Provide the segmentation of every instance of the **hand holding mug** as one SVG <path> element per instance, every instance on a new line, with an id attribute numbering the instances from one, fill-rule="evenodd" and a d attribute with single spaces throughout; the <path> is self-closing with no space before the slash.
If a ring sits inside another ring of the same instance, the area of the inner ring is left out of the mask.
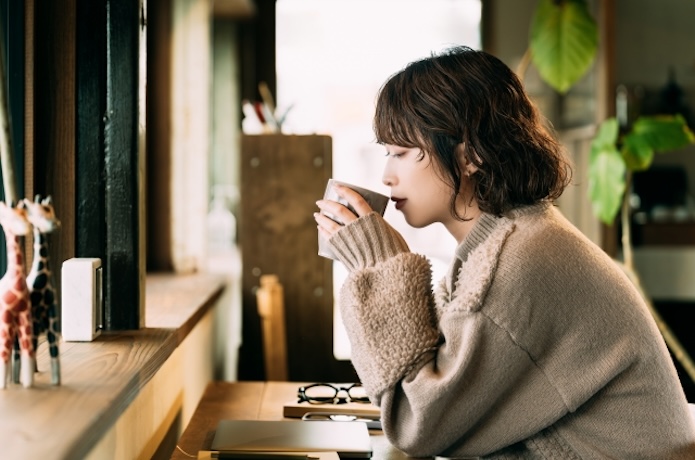
<path id="1" fill-rule="evenodd" d="M 389 200 L 389 197 L 370 190 L 330 179 L 327 186 L 323 199 L 316 202 L 321 212 L 313 214 L 318 226 L 319 236 L 319 255 L 330 258 L 334 258 L 332 252 L 326 247 L 325 242 L 342 227 L 373 211 L 377 212 L 383 215 Z"/>

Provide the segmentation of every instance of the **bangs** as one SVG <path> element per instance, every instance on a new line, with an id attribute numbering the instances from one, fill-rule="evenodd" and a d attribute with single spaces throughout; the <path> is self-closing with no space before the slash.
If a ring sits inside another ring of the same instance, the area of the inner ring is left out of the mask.
<path id="1" fill-rule="evenodd" d="M 396 145 L 404 147 L 421 147 L 422 134 L 415 128 L 423 122 L 414 115 L 412 96 L 412 88 L 408 91 L 403 72 L 391 77 L 382 88 L 377 99 L 373 128 L 377 143 Z"/>
<path id="2" fill-rule="evenodd" d="M 421 147 L 418 141 L 420 134 L 413 128 L 413 124 L 407 121 L 403 115 L 399 116 L 393 111 L 389 114 L 375 117 L 374 130 L 377 143 L 382 144 L 388 144 L 411 148 L 416 147 Z"/>

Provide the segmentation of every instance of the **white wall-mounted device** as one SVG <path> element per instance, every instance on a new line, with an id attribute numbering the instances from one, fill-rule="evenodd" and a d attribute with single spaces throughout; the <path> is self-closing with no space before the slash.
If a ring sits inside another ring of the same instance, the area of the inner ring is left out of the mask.
<path id="1" fill-rule="evenodd" d="M 72 258 L 63 262 L 61 273 L 61 334 L 64 341 L 81 342 L 92 341 L 100 334 L 103 328 L 103 289 L 101 258 Z"/>

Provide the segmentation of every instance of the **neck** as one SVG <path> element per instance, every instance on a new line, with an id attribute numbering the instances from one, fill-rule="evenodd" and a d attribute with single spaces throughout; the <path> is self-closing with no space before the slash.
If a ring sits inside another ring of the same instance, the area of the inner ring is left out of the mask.
<path id="1" fill-rule="evenodd" d="M 41 268 L 45 271 L 49 271 L 48 262 L 48 253 L 47 236 L 36 229 L 34 229 L 34 256 L 32 262 L 32 271 L 37 271 Z M 40 265 L 43 264 L 43 267 Z"/>
<path id="2" fill-rule="evenodd" d="M 454 237 L 458 245 L 462 242 L 470 232 L 480 218 L 481 212 L 477 206 L 465 207 L 465 212 L 461 212 L 460 216 L 467 220 L 461 220 L 457 219 L 452 216 L 450 220 L 444 224 L 449 233 Z"/>
<path id="3" fill-rule="evenodd" d="M 20 251 L 19 236 L 12 234 L 5 230 L 5 234 L 7 253 L 7 273 L 23 270 L 24 265 L 22 252 Z"/>
<path id="4" fill-rule="evenodd" d="M 443 223 L 448 232 L 454 237 L 458 245 L 462 242 L 470 232 L 482 214 L 477 202 L 473 197 L 473 187 L 469 178 L 462 182 L 460 191 L 456 198 L 456 210 L 459 217 L 449 216 L 449 221 Z"/>

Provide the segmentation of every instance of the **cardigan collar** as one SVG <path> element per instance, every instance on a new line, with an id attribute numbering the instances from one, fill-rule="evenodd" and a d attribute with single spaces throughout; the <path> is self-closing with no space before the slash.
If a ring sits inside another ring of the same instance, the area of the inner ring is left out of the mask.
<path id="1" fill-rule="evenodd" d="M 435 297 L 439 315 L 448 303 L 455 299 L 454 305 L 448 307 L 453 309 L 475 310 L 480 307 L 494 276 L 497 266 L 499 255 L 509 235 L 514 231 L 515 221 L 520 217 L 546 213 L 553 205 L 547 201 L 536 204 L 515 209 L 502 216 L 496 216 L 486 213 L 482 214 L 478 221 L 469 234 L 456 249 L 456 256 L 445 279 L 437 291 Z"/>
<path id="2" fill-rule="evenodd" d="M 487 240 L 490 235 L 500 226 L 505 226 L 504 222 L 511 220 L 512 221 L 522 216 L 544 213 L 553 205 L 548 201 L 543 201 L 533 205 L 516 208 L 509 211 L 502 216 L 499 216 L 487 213 L 482 213 L 479 219 L 466 237 L 457 247 L 455 251 L 456 258 L 466 262 L 471 251 Z"/>

